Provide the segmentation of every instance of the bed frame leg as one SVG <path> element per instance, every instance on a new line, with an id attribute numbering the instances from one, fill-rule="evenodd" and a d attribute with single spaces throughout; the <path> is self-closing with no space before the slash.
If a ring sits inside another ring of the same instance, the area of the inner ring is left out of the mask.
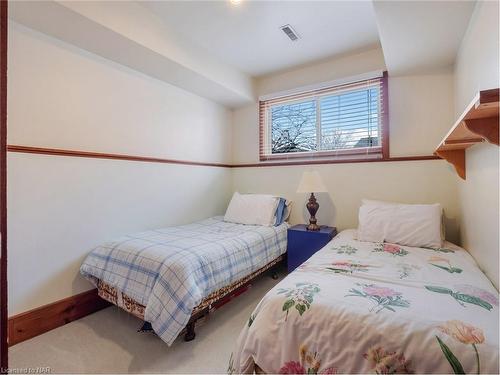
<path id="1" fill-rule="evenodd" d="M 186 327 L 186 332 L 184 338 L 185 341 L 188 342 L 194 340 L 196 336 L 195 331 L 195 321 L 191 322 L 189 322 Z"/>
<path id="2" fill-rule="evenodd" d="M 286 254 L 285 254 L 280 261 L 271 268 L 271 275 L 272 279 L 276 280 L 279 279 L 279 269 L 280 271 L 285 264 L 286 267 Z"/>
<path id="3" fill-rule="evenodd" d="M 142 326 L 141 327 L 138 331 L 139 332 L 153 332 L 154 334 L 154 331 L 150 322 L 144 321 Z"/>

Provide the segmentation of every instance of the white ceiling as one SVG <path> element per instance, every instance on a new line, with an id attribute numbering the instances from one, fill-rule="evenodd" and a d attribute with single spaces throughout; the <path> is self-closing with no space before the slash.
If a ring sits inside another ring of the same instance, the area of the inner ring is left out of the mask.
<path id="1" fill-rule="evenodd" d="M 243 0 L 237 5 L 225 1 L 141 1 L 140 3 L 162 19 L 167 27 L 208 51 L 221 60 L 252 76 L 259 76 L 328 57 L 379 45 L 379 38 L 372 1 L 257 1 Z M 301 37 L 297 42 L 291 42 L 279 28 L 289 23 Z"/>
<path id="2" fill-rule="evenodd" d="M 388 71 L 393 75 L 417 73 L 423 73 L 450 66 L 454 63 L 459 47 L 466 30 L 475 5 L 475 1 L 383 1 L 375 0 L 374 7 L 383 51 Z"/>
<path id="3" fill-rule="evenodd" d="M 236 107 L 255 100 L 254 78 L 327 58 L 333 58 L 381 45 L 387 70 L 391 76 L 418 73 L 426 74 L 453 64 L 475 5 L 474 1 L 389 1 L 385 0 L 363 1 L 271 1 L 241 0 L 240 5 L 233 5 L 229 0 L 209 1 L 95 1 L 97 2 L 49 0 L 32 2 L 14 1 L 9 8 L 9 17 L 24 25 L 60 39 L 139 71 L 230 107 Z M 290 23 L 301 37 L 297 42 L 291 42 L 279 28 Z"/>

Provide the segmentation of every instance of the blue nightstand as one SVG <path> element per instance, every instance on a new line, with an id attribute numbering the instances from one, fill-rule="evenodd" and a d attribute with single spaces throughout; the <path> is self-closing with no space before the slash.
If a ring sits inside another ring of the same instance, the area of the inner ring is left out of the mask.
<path id="1" fill-rule="evenodd" d="M 337 232 L 336 227 L 321 226 L 320 231 L 308 231 L 305 224 L 300 224 L 289 228 L 287 234 L 288 241 L 287 244 L 287 254 L 288 272 L 292 271 L 312 256 L 316 252 L 322 248 L 336 236 Z"/>

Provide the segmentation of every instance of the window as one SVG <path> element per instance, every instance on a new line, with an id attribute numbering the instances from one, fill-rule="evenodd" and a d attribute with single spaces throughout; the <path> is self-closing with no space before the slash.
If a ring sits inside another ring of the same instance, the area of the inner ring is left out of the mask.
<path id="1" fill-rule="evenodd" d="M 259 102 L 260 122 L 260 160 L 321 157 L 345 159 L 345 158 L 368 159 L 388 157 L 387 108 L 387 78 L 385 72 L 383 77 L 275 98 Z"/>

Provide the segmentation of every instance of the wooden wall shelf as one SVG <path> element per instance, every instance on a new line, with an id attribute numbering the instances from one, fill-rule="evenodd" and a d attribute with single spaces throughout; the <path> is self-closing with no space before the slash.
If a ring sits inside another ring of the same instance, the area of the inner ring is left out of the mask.
<path id="1" fill-rule="evenodd" d="M 444 138 L 436 149 L 435 154 L 453 164 L 459 176 L 465 180 L 466 176 L 465 150 L 475 144 L 486 141 L 499 146 L 499 97 L 500 89 L 492 89 L 479 92 Z"/>

